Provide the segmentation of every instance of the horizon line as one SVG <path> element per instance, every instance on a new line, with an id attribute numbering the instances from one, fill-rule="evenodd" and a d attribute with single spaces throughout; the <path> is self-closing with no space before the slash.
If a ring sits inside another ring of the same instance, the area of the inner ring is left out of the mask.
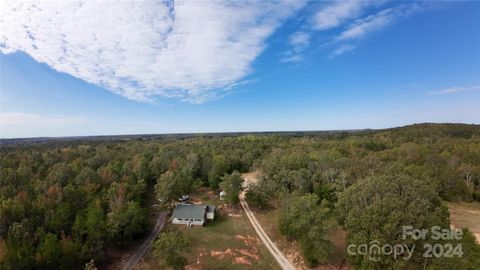
<path id="1" fill-rule="evenodd" d="M 342 129 L 327 129 L 293 130 L 279 130 L 247 131 L 228 131 L 220 132 L 216 131 L 210 132 L 183 132 L 161 133 L 142 133 L 120 134 L 106 134 L 78 135 L 56 136 L 43 136 L 21 137 L 0 137 L 0 141 L 17 140 L 42 139 L 76 139 L 96 137 L 127 137 L 150 136 L 174 136 L 181 135 L 179 136 L 200 135 L 212 135 L 219 134 L 217 135 L 240 134 L 269 133 L 300 133 L 329 132 L 345 132 L 368 131 L 378 131 L 399 128 L 417 125 L 426 125 L 430 124 L 437 125 L 445 124 L 450 125 L 467 125 L 480 126 L 480 123 L 445 122 L 421 122 L 419 123 L 408 124 L 381 128 L 372 128 Z"/>

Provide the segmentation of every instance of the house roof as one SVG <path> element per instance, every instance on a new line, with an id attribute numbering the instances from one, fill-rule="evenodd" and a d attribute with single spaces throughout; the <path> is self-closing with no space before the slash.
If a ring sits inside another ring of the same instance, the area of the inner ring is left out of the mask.
<path id="1" fill-rule="evenodd" d="M 173 219 L 174 218 L 181 219 L 203 219 L 205 218 L 206 208 L 208 206 L 202 205 L 177 205 L 174 210 L 172 214 Z"/>

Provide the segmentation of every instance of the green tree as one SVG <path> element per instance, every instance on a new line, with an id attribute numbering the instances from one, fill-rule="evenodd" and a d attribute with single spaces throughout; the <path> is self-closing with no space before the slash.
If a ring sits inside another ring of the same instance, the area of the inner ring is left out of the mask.
<path id="1" fill-rule="evenodd" d="M 389 171 L 388 176 L 384 175 L 370 178 L 357 182 L 340 195 L 337 210 L 347 232 L 347 243 L 357 245 L 368 244 L 373 241 L 378 241 L 380 247 L 385 244 L 405 244 L 410 246 L 414 244 L 421 246 L 422 244 L 409 238 L 404 240 L 402 236 L 402 227 L 407 225 L 415 228 L 428 229 L 435 225 L 448 228 L 448 214 L 442 205 L 434 188 L 423 181 L 415 179 L 410 176 Z M 348 257 L 353 264 L 360 269 L 389 269 L 399 267 L 405 264 L 404 260 L 396 260 L 391 256 L 382 255 L 378 261 L 372 261 L 366 256 L 357 255 Z M 413 267 L 422 261 L 420 252 L 408 262 Z"/>
<path id="2" fill-rule="evenodd" d="M 174 172 L 169 170 L 163 174 L 158 178 L 157 183 L 155 186 L 155 191 L 157 198 L 158 199 L 166 202 L 176 198 L 181 194 L 179 190 L 176 182 L 174 176 Z"/>
<path id="3" fill-rule="evenodd" d="M 6 254 L 4 259 L 4 263 L 5 269 L 10 269 L 15 270 L 20 269 L 32 269 L 35 262 L 34 253 L 34 248 L 31 236 L 22 223 L 14 222 L 10 227 L 8 232 L 7 243 L 7 247 Z"/>
<path id="4" fill-rule="evenodd" d="M 70 233 L 71 227 L 74 221 L 75 216 L 73 215 L 75 212 L 72 205 L 69 203 L 60 202 L 56 207 L 56 209 L 49 209 L 46 214 L 46 228 L 52 231 L 58 232 L 62 231 Z"/>
<path id="5" fill-rule="evenodd" d="M 241 174 L 237 171 L 232 172 L 234 173 L 227 175 L 226 173 L 222 179 L 223 180 L 220 184 L 221 188 L 226 192 L 225 201 L 230 204 L 235 205 L 239 203 L 239 195 L 242 189 L 242 184 L 243 180 Z"/>
<path id="6" fill-rule="evenodd" d="M 463 235 L 461 240 L 451 240 L 445 241 L 455 246 L 460 245 L 462 250 L 461 256 L 445 257 L 435 258 L 431 261 L 427 261 L 426 265 L 428 270 L 447 270 L 451 269 L 462 270 L 469 270 L 480 269 L 480 245 L 476 243 L 476 240 L 473 234 L 467 229 L 463 229 Z"/>
<path id="7" fill-rule="evenodd" d="M 145 209 L 140 206 L 138 202 L 130 201 L 123 207 L 116 209 L 111 212 L 107 215 L 107 223 L 109 232 L 113 239 L 117 240 L 118 243 L 124 243 L 130 240 L 135 236 L 139 234 L 144 232 L 147 219 L 146 218 Z"/>
<path id="8" fill-rule="evenodd" d="M 299 240 L 303 255 L 308 265 L 312 267 L 320 263 L 325 263 L 332 250 L 332 244 L 325 238 L 327 233 L 334 223 L 329 208 L 322 204 L 320 206 L 317 195 L 313 194 L 308 194 L 301 196 L 295 196 L 291 201 L 287 201 L 281 214 L 279 220 L 279 227 L 281 233 L 291 239 L 295 239 Z"/>
<path id="9" fill-rule="evenodd" d="M 83 211 L 78 213 L 75 219 L 75 222 L 72 228 L 74 236 L 78 243 L 81 243 L 80 248 L 80 254 L 84 259 L 101 258 L 103 254 L 107 233 L 106 216 L 100 200 L 91 203 L 88 208 Z"/>
<path id="10" fill-rule="evenodd" d="M 61 260 L 61 249 L 56 235 L 51 233 L 47 233 L 37 249 L 37 263 L 44 269 L 52 269 L 56 267 L 60 264 Z"/>
<path id="11" fill-rule="evenodd" d="M 230 165 L 228 161 L 224 155 L 215 155 L 212 159 L 212 163 L 210 171 L 208 175 L 209 183 L 211 188 L 216 189 L 218 188 L 218 185 L 221 181 L 221 176 L 229 171 L 230 167 Z"/>
<path id="12" fill-rule="evenodd" d="M 294 171 L 289 172 L 289 177 L 294 188 L 299 191 L 303 193 L 310 193 L 313 189 L 313 183 L 311 173 L 310 171 L 304 168 L 302 168 L 302 169 Z"/>
<path id="13" fill-rule="evenodd" d="M 262 190 L 260 189 L 258 185 L 254 185 L 256 186 L 250 186 L 245 195 L 245 198 L 249 205 L 262 209 L 262 208 L 266 208 L 268 205 L 268 197 L 266 193 Z"/>
<path id="14" fill-rule="evenodd" d="M 0 206 L 0 235 L 4 237 L 7 235 L 8 229 L 14 222 L 19 222 L 25 217 L 26 211 L 24 204 L 23 204 L 16 199 L 10 199 L 12 198 L 4 199 L 2 198 Z"/>
<path id="15" fill-rule="evenodd" d="M 189 245 L 189 241 L 186 236 L 178 232 L 168 231 L 161 233 L 159 237 L 154 244 L 154 256 L 159 259 L 162 266 L 164 266 L 175 269 L 175 270 L 184 269 L 187 263 L 187 259 L 181 254 L 188 250 L 187 249 Z"/>
<path id="16" fill-rule="evenodd" d="M 191 170 L 187 167 L 182 168 L 178 167 L 174 169 L 171 169 L 166 172 L 159 178 L 155 187 L 156 194 L 158 199 L 165 201 L 169 201 L 175 199 L 184 194 L 188 194 L 191 190 L 194 183 L 193 176 Z"/>

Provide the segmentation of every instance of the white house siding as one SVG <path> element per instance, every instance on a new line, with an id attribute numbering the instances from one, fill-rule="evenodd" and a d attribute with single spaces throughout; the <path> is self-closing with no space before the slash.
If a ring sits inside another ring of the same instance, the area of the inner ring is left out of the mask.
<path id="1" fill-rule="evenodd" d="M 193 219 L 180 219 L 174 218 L 173 217 L 172 224 L 180 224 L 189 225 L 189 224 L 197 226 L 203 226 L 205 222 L 205 220 L 203 219 L 199 220 Z"/>

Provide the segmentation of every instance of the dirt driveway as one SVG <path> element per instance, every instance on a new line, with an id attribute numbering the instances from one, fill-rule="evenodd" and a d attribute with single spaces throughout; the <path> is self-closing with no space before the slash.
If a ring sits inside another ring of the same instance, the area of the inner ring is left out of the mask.
<path id="1" fill-rule="evenodd" d="M 162 211 L 164 212 L 160 212 L 156 220 L 155 226 L 149 235 L 145 240 L 141 246 L 136 250 L 134 254 L 132 254 L 122 268 L 122 270 L 126 270 L 133 269 L 138 263 L 145 255 L 150 249 L 152 245 L 154 240 L 160 232 L 164 226 L 166 218 L 168 213 L 167 211 Z"/>
<path id="2" fill-rule="evenodd" d="M 468 203 L 458 202 L 454 203 L 450 202 L 446 203 L 449 209 L 451 225 L 456 228 L 467 228 L 471 230 L 474 235 L 478 243 L 480 244 L 480 203 Z"/>
<path id="3" fill-rule="evenodd" d="M 279 264 L 284 270 L 294 270 L 295 268 L 278 248 L 274 242 L 270 238 L 264 230 L 250 209 L 245 199 L 245 189 L 240 195 L 240 201 L 241 205 L 245 212 L 250 222 L 261 240 Z M 246 173 L 242 175 L 244 182 L 244 187 L 248 187 L 251 183 L 255 183 L 257 178 L 257 173 Z"/>

